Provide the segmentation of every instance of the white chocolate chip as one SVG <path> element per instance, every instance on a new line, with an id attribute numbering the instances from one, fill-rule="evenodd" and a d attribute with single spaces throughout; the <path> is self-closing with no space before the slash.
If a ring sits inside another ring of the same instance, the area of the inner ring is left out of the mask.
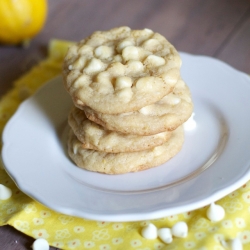
<path id="1" fill-rule="evenodd" d="M 112 61 L 117 62 L 122 62 L 123 59 L 122 59 L 121 55 L 115 55 L 114 58 L 114 60 Z"/>
<path id="2" fill-rule="evenodd" d="M 87 62 L 87 58 L 85 57 L 80 57 L 73 63 L 73 67 L 71 68 L 77 69 L 75 68 L 80 69 L 81 69 L 85 66 Z"/>
<path id="3" fill-rule="evenodd" d="M 111 47 L 105 46 L 100 46 L 96 48 L 94 52 L 96 57 L 103 59 L 105 59 L 111 57 L 113 54 L 113 49 Z"/>
<path id="4" fill-rule="evenodd" d="M 164 97 L 160 100 L 160 102 L 165 103 L 171 105 L 176 105 L 180 103 L 181 99 L 171 93 L 172 94 L 169 94 Z"/>
<path id="5" fill-rule="evenodd" d="M 101 83 L 109 83 L 111 84 L 110 76 L 109 72 L 105 71 L 102 72 L 101 72 L 96 76 L 96 80 Z"/>
<path id="6" fill-rule="evenodd" d="M 104 66 L 104 65 L 101 60 L 94 58 L 93 57 L 87 66 L 84 70 L 87 74 L 91 74 L 99 72 L 103 70 Z"/>
<path id="7" fill-rule="evenodd" d="M 162 48 L 162 46 L 158 40 L 156 39 L 149 39 L 145 41 L 142 45 L 143 48 L 150 51 L 156 51 Z"/>
<path id="8" fill-rule="evenodd" d="M 151 223 L 148 224 L 148 225 L 143 228 L 141 232 L 142 236 L 146 239 L 156 239 L 157 237 L 157 229 L 155 225 Z"/>
<path id="9" fill-rule="evenodd" d="M 150 34 L 153 34 L 153 31 L 151 29 L 145 28 L 144 31 Z"/>
<path id="10" fill-rule="evenodd" d="M 84 103 L 79 99 L 77 99 L 77 104 L 80 105 L 84 105 Z"/>
<path id="11" fill-rule="evenodd" d="M 116 92 L 116 95 L 120 98 L 122 102 L 126 103 L 130 101 L 132 97 L 133 93 L 131 89 L 132 88 L 124 88 Z"/>
<path id="12" fill-rule="evenodd" d="M 162 229 L 158 229 L 158 236 L 163 242 L 168 244 L 172 242 L 173 240 L 172 236 L 171 229 L 167 228 L 160 228 Z"/>
<path id="13" fill-rule="evenodd" d="M 118 44 L 116 48 L 118 52 L 121 52 L 124 48 L 129 46 L 133 46 L 135 44 L 131 41 L 129 40 L 126 40 L 122 41 Z"/>
<path id="14" fill-rule="evenodd" d="M 156 146 L 158 147 L 154 147 L 153 150 L 154 156 L 158 156 L 162 154 L 163 152 L 163 148 L 160 146 Z"/>
<path id="15" fill-rule="evenodd" d="M 138 111 L 142 114 L 147 115 L 151 113 L 151 107 L 150 106 L 146 106 L 142 108 Z"/>
<path id="16" fill-rule="evenodd" d="M 129 61 L 128 61 L 127 65 L 130 71 L 133 72 L 139 72 L 143 71 L 144 67 L 142 63 L 139 61 L 135 60 L 131 60 Z"/>
<path id="17" fill-rule="evenodd" d="M 115 85 L 115 89 L 120 89 L 128 87 L 131 87 L 132 85 L 132 79 L 130 77 L 122 76 L 120 78 L 119 76 L 116 80 Z"/>
<path id="18" fill-rule="evenodd" d="M 73 152 L 76 156 L 78 149 L 78 144 L 75 143 L 73 146 Z"/>
<path id="19" fill-rule="evenodd" d="M 138 60 L 139 58 L 139 52 L 137 47 L 133 46 L 129 46 L 125 47 L 122 51 L 122 56 L 125 61 L 134 60 Z"/>
<path id="20" fill-rule="evenodd" d="M 241 240 L 238 238 L 233 239 L 228 241 L 221 241 L 223 247 L 227 248 L 225 249 L 234 250 L 243 250 L 243 246 Z"/>
<path id="21" fill-rule="evenodd" d="M 111 93 L 115 92 L 114 91 L 114 89 L 112 83 L 107 81 L 106 82 L 102 81 L 104 82 L 94 82 L 89 85 L 94 91 L 104 95 Z"/>
<path id="22" fill-rule="evenodd" d="M 73 84 L 74 88 L 84 87 L 82 86 L 87 85 L 91 83 L 91 80 L 89 76 L 87 75 L 81 75 L 80 77 L 76 79 L 76 80 Z"/>
<path id="23" fill-rule="evenodd" d="M 136 83 L 136 88 L 140 89 L 142 91 L 151 91 L 153 89 L 154 81 L 154 77 L 143 77 L 139 79 Z"/>
<path id="24" fill-rule="evenodd" d="M 214 203 L 211 203 L 211 204 L 207 210 L 206 214 L 207 214 L 208 219 L 212 221 L 213 222 L 217 222 L 223 219 L 225 215 L 225 211 L 223 207 Z"/>
<path id="25" fill-rule="evenodd" d="M 187 237 L 188 233 L 188 227 L 186 223 L 181 221 L 179 222 L 178 222 L 172 227 L 171 232 L 172 230 L 172 235 L 176 237 L 183 238 Z"/>
<path id="26" fill-rule="evenodd" d="M 185 131 L 189 131 L 195 129 L 196 127 L 196 121 L 194 119 L 194 115 L 195 115 L 193 112 L 189 119 L 185 122 L 184 122 L 183 126 Z"/>
<path id="27" fill-rule="evenodd" d="M 180 72 L 176 69 L 172 69 L 167 72 L 162 74 L 161 77 L 164 81 L 165 82 L 168 84 L 172 85 L 176 84 L 176 83 L 180 76 Z"/>
<path id="28" fill-rule="evenodd" d="M 79 51 L 80 54 L 89 55 L 87 56 L 92 56 L 93 54 L 93 47 L 85 44 L 86 45 L 81 46 L 78 51 Z"/>
<path id="29" fill-rule="evenodd" d="M 47 240 L 46 240 L 42 238 L 38 238 L 40 239 L 36 239 L 33 243 L 32 246 L 31 246 L 33 250 L 49 250 L 49 248 L 50 248 L 48 243 Z"/>
<path id="30" fill-rule="evenodd" d="M 113 77 L 124 76 L 125 74 L 125 69 L 126 69 L 125 65 L 121 64 L 123 63 L 117 62 L 112 63 L 110 66 L 109 66 L 107 70 Z"/>
<path id="31" fill-rule="evenodd" d="M 161 66 L 165 64 L 165 59 L 161 57 L 154 55 L 150 55 L 144 60 L 144 64 L 148 66 L 147 67 L 151 68 L 156 67 L 157 67 Z"/>
<path id="32" fill-rule="evenodd" d="M 12 195 L 12 190 L 9 188 L 1 184 L 0 185 L 0 200 L 5 200 L 9 199 Z"/>

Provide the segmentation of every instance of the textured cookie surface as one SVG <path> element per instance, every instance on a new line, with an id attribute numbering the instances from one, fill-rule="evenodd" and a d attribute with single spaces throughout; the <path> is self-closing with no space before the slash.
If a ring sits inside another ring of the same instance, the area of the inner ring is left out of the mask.
<path id="1" fill-rule="evenodd" d="M 175 130 L 172 134 L 171 138 L 165 143 L 161 145 L 148 150 L 135 152 L 123 153 L 117 153 L 117 154 L 98 151 L 88 149 L 84 149 L 81 142 L 77 138 L 71 129 L 68 142 L 68 151 L 71 158 L 76 164 L 79 167 L 87 170 L 109 174 L 121 174 L 131 172 L 135 172 L 154 167 L 162 164 L 170 159 L 178 153 L 181 149 L 184 139 L 184 134 L 182 126 Z"/>
<path id="2" fill-rule="evenodd" d="M 105 130 L 103 127 L 87 119 L 84 111 L 74 107 L 71 111 L 68 118 L 68 122 L 74 133 L 77 137 L 82 143 L 83 148 L 93 149 L 101 151 L 117 153 L 120 152 L 129 152 L 145 150 L 162 144 L 168 140 L 171 136 L 171 132 L 167 131 L 154 135 L 147 136 L 143 136 L 130 134 L 124 134 L 114 131 Z"/>
<path id="3" fill-rule="evenodd" d="M 120 27 L 107 31 L 99 31 L 75 45 L 71 46 L 65 58 L 63 70 L 64 83 L 73 100 L 75 105 L 81 109 L 86 105 L 98 112 L 110 114 L 116 114 L 138 110 L 143 107 L 159 100 L 164 96 L 171 92 L 180 76 L 181 59 L 177 51 L 163 36 L 148 29 L 140 30 L 132 30 L 128 27 Z"/>
<path id="4" fill-rule="evenodd" d="M 112 130 L 119 131 L 123 133 L 143 135 L 150 135 L 159 133 L 165 131 L 169 131 L 173 130 L 182 124 L 191 116 L 193 109 L 193 105 L 190 92 L 187 86 L 181 78 L 177 83 L 175 88 L 173 92 L 166 96 L 156 103 L 144 107 L 137 111 L 115 115 L 112 115 L 95 112 L 95 111 L 87 107 L 83 108 L 88 118 L 101 125 L 107 129 Z"/>

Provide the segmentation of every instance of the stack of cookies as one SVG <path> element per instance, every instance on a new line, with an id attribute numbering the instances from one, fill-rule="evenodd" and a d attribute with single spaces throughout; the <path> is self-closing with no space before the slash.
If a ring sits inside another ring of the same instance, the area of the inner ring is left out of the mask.
<path id="1" fill-rule="evenodd" d="M 87 170 L 110 174 L 119 174 L 139 171 L 157 166 L 167 161 L 179 152 L 184 141 L 184 134 L 182 125 L 192 114 L 193 106 L 189 89 L 180 76 L 181 59 L 177 51 L 163 36 L 148 29 L 140 30 L 132 30 L 128 27 L 120 27 L 105 31 L 98 31 L 75 45 L 71 46 L 64 60 L 63 76 L 65 86 L 72 98 L 74 106 L 67 118 L 71 129 L 69 134 L 68 147 L 69 155 L 76 165 Z"/>

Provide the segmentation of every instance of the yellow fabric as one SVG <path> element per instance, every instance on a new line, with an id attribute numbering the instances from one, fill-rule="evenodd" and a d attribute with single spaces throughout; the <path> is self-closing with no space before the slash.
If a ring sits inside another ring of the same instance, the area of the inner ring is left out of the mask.
<path id="1" fill-rule="evenodd" d="M 98 221 L 92 221 L 69 216 L 58 213 L 51 210 L 33 200 L 20 191 L 6 173 L 4 169 L 0 169 L 0 183 L 12 189 L 13 193 L 12 197 L 5 201 L 0 201 L 0 225 L 4 225 L 9 224 L 24 233 L 35 238 L 41 237 L 46 239 L 50 245 L 64 249 L 92 249 L 109 250 L 114 249 L 127 250 L 131 249 L 142 250 L 150 250 L 167 249 L 171 250 L 180 249 L 211 250 L 216 250 L 225 249 L 221 243 L 222 239 L 227 240 L 239 237 L 244 245 L 244 249 L 250 249 L 250 182 L 216 203 L 223 206 L 226 212 L 226 216 L 222 221 L 215 223 L 210 222 L 206 216 L 207 207 L 203 208 L 187 213 L 172 216 L 152 221 L 158 228 L 165 227 L 172 227 L 176 222 L 181 221 L 187 222 L 189 228 L 189 232 L 187 237 L 183 239 L 179 238 L 174 238 L 172 244 L 164 244 L 160 239 L 150 240 L 144 239 L 141 235 L 141 228 L 146 225 L 151 221 L 129 222 L 123 223 L 110 223 Z M 68 46 L 68 42 L 54 40 L 50 43 L 49 50 L 49 57 L 34 68 L 15 83 L 14 88 L 1 99 L 0 104 L 0 133 L 2 133 L 3 127 L 14 112 L 22 100 L 29 96 L 46 81 L 60 74 L 62 58 Z"/>

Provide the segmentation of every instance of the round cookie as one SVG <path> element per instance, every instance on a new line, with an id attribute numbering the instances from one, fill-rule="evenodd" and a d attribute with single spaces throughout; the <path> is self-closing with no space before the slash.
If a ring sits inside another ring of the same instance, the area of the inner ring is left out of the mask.
<path id="1" fill-rule="evenodd" d="M 101 126 L 87 119 L 84 111 L 74 107 L 71 111 L 68 117 L 68 122 L 75 135 L 76 135 L 79 141 L 81 141 L 83 148 L 93 149 L 95 150 L 115 153 L 126 152 L 131 152 L 145 150 L 162 144 L 168 140 L 171 136 L 171 132 L 167 131 L 154 135 L 147 136 L 143 136 L 130 134 L 123 134 L 119 132 L 106 130 Z"/>
<path id="2" fill-rule="evenodd" d="M 190 92 L 187 86 L 183 80 L 179 80 L 173 92 L 169 94 L 156 103 L 147 106 L 142 108 L 138 111 L 114 115 L 105 114 L 96 112 L 88 107 L 84 108 L 87 118 L 99 124 L 104 127 L 108 130 L 114 130 L 126 134 L 149 135 L 156 134 L 160 133 L 164 131 L 171 131 L 175 129 L 182 124 L 191 116 L 193 109 L 193 105 Z"/>
<path id="3" fill-rule="evenodd" d="M 116 114 L 134 111 L 152 103 L 156 102 L 172 91 L 176 83 L 180 76 L 181 59 L 177 51 L 163 36 L 148 29 L 140 30 L 132 30 L 128 27 L 120 27 L 105 31 L 99 31 L 94 33 L 89 37 L 70 47 L 64 61 L 63 71 L 64 85 L 71 96 L 75 105 L 81 109 L 86 106 L 98 112 L 110 114 Z"/>
<path id="4" fill-rule="evenodd" d="M 103 173 L 108 174 L 122 174 L 130 172 L 135 172 L 151 168 L 162 164 L 170 159 L 178 153 L 181 149 L 182 145 L 184 141 L 184 134 L 182 126 L 173 132 L 171 138 L 165 143 L 159 146 L 143 151 L 124 153 L 117 153 L 117 154 L 98 151 L 88 149 L 84 149 L 81 142 L 77 138 L 71 130 L 69 135 L 68 146 L 68 152 L 70 157 L 75 163 L 79 167 L 91 171 Z"/>

